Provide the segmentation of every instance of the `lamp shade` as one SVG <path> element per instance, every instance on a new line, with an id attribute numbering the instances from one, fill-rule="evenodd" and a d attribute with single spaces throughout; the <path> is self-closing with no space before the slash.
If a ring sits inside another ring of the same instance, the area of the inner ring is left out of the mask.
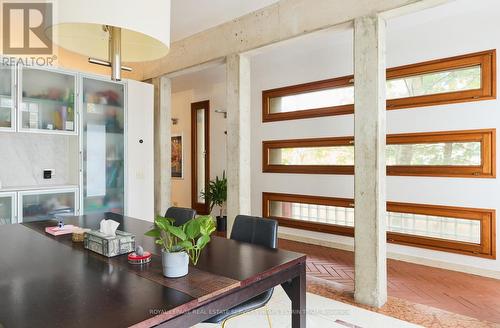
<path id="1" fill-rule="evenodd" d="M 108 33 L 103 30 L 103 25 L 107 25 L 121 28 L 122 61 L 133 62 L 154 60 L 167 55 L 170 44 L 170 0 L 149 0 L 145 1 L 133 0 L 59 0 L 55 2 L 53 24 L 49 29 L 52 35 L 54 43 L 61 47 L 80 54 L 103 59 L 107 59 L 109 55 L 108 46 Z"/>

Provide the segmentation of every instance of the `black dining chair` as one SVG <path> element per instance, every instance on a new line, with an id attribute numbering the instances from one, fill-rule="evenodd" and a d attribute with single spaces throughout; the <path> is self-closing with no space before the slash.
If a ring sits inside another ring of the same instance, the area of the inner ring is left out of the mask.
<path id="1" fill-rule="evenodd" d="M 277 240 L 278 224 L 275 220 L 243 215 L 237 215 L 231 232 L 230 239 L 250 243 L 269 248 L 277 249 Z M 230 319 L 260 308 L 265 307 L 267 317 L 270 328 L 271 322 L 268 310 L 266 306 L 272 296 L 274 289 L 269 289 L 263 293 L 244 302 L 205 321 L 207 323 L 222 324 L 222 328 L 224 328 L 227 321 Z"/>
<path id="2" fill-rule="evenodd" d="M 174 225 L 176 226 L 180 226 L 187 222 L 188 221 L 196 217 L 196 212 L 194 209 L 177 207 L 169 207 L 165 213 L 165 217 L 174 219 L 175 221 Z"/>

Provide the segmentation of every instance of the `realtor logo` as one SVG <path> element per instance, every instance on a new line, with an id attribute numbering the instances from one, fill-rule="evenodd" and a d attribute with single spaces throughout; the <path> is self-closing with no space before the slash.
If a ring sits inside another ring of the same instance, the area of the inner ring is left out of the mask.
<path id="1" fill-rule="evenodd" d="M 53 3 L 4 3 L 2 8 L 3 12 L 3 53 L 9 55 L 51 55 L 53 50 L 52 40 L 52 35 L 47 35 L 46 31 L 48 27 L 52 26 L 53 12 Z"/>

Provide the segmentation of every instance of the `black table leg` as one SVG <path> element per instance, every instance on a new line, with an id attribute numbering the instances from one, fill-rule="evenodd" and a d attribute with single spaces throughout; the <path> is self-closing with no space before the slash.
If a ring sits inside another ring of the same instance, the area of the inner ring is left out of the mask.
<path id="1" fill-rule="evenodd" d="M 299 271 L 299 275 L 290 281 L 282 284 L 282 286 L 290 299 L 292 303 L 292 328 L 306 328 L 306 267 L 305 262 L 300 264 Z"/>

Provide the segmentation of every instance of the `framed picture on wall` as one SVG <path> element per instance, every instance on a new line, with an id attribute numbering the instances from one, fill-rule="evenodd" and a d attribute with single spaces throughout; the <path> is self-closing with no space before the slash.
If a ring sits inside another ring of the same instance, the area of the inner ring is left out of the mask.
<path id="1" fill-rule="evenodd" d="M 171 178 L 183 179 L 183 140 L 182 135 L 173 135 L 171 138 Z"/>

